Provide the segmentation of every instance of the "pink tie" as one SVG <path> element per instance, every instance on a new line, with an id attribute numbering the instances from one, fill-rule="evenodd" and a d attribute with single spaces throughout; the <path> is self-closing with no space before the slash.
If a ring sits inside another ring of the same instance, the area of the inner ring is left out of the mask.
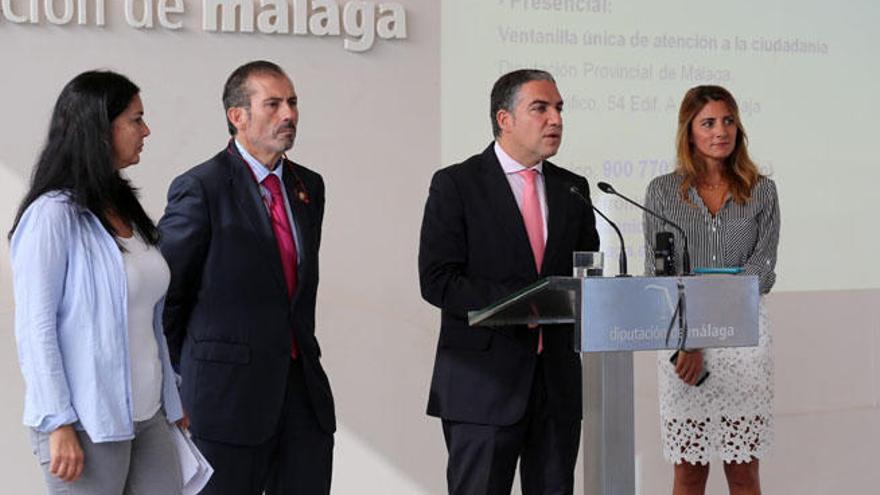
<path id="1" fill-rule="evenodd" d="M 261 183 L 269 190 L 271 197 L 269 208 L 275 240 L 280 253 L 283 271 L 289 298 L 293 295 L 296 289 L 297 281 L 297 252 L 290 223 L 288 218 L 278 176 L 270 173 Z M 292 339 L 291 356 L 295 359 L 297 355 L 296 343 Z"/>
<path id="2" fill-rule="evenodd" d="M 527 169 L 520 172 L 525 182 L 522 201 L 521 210 L 527 233 L 533 254 L 537 270 L 540 274 L 544 253 L 545 244 L 544 237 L 544 222 L 541 210 L 539 198 L 536 186 L 536 179 L 537 171 L 531 169 Z"/>
<path id="3" fill-rule="evenodd" d="M 545 244 L 544 235 L 544 221 L 540 205 L 536 184 L 537 171 L 533 169 L 527 169 L 519 172 L 524 180 L 524 187 L 522 200 L 521 211 L 538 273 L 540 274 L 544 255 Z M 543 349 L 543 336 L 542 331 L 539 332 L 538 353 L 540 354 Z"/>

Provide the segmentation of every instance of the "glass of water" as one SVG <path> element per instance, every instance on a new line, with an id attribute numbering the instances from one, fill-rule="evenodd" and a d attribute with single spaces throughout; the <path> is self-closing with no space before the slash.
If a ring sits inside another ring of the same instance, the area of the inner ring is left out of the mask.
<path id="1" fill-rule="evenodd" d="M 578 278 L 591 277 L 600 277 L 603 275 L 604 261 L 604 255 L 602 252 L 582 251 L 575 251 L 573 254 L 573 276 Z"/>

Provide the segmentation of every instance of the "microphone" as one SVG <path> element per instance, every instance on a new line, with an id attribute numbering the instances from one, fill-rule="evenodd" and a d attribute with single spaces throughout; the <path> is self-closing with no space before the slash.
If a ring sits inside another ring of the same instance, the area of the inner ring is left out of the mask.
<path id="1" fill-rule="evenodd" d="M 610 225 L 611 225 L 618 235 L 620 241 L 619 272 L 618 277 L 628 277 L 627 268 L 627 260 L 624 241 L 622 234 L 617 225 L 613 222 L 589 201 L 585 198 L 576 185 L 570 185 L 569 192 L 578 197 L 584 204 L 589 206 Z"/>
<path id="2" fill-rule="evenodd" d="M 655 255 L 654 266 L 654 274 L 658 276 L 676 276 L 675 259 L 674 236 L 671 232 L 663 231 L 656 233 L 654 255 Z"/>
<path id="3" fill-rule="evenodd" d="M 674 222 L 647 208 L 618 192 L 610 184 L 600 181 L 597 185 L 601 191 L 617 196 L 673 227 L 679 232 L 684 240 L 684 249 L 682 262 L 684 275 L 691 275 L 691 267 L 687 236 L 681 227 Z M 667 339 L 677 316 L 681 335 L 679 349 L 670 357 L 670 362 L 676 366 L 679 355 L 679 351 L 684 349 L 688 333 L 686 314 L 686 306 L 684 290 L 684 286 L 680 279 L 678 283 L 679 300 L 667 333 Z M 672 252 L 674 248 L 671 234 L 657 233 L 657 243 L 661 248 Z M 700 386 L 708 377 L 710 373 L 705 367 L 694 386 Z M 657 260 L 655 257 L 655 269 Z"/>
<path id="4" fill-rule="evenodd" d="M 688 239 L 683 229 L 674 222 L 655 212 L 650 210 L 615 190 L 611 185 L 606 182 L 599 182 L 597 185 L 600 190 L 608 194 L 616 195 L 633 205 L 668 224 L 677 230 L 681 235 L 684 240 L 684 245 L 682 261 L 682 270 L 684 275 L 691 275 L 691 267 L 689 249 Z"/>

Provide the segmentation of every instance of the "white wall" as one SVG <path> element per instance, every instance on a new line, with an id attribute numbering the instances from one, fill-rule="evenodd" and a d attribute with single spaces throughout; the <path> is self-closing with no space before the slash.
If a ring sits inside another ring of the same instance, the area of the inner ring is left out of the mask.
<path id="1" fill-rule="evenodd" d="M 324 174 L 328 194 L 322 251 L 317 330 L 337 400 L 339 425 L 334 480 L 335 493 L 359 492 L 368 478 L 376 493 L 425 493 L 442 486 L 444 453 L 437 424 L 424 415 L 436 331 L 434 311 L 420 300 L 417 283 L 416 256 L 421 210 L 432 170 L 439 166 L 439 4 L 431 0 L 400 2 L 408 9 L 408 40 L 378 41 L 371 51 L 357 54 L 343 50 L 342 39 L 277 35 L 204 33 L 200 28 L 201 2 L 188 1 L 184 30 L 135 31 L 123 22 L 122 2 L 108 2 L 106 28 L 13 24 L 0 17 L 0 85 L 5 117 L 0 127 L 0 229 L 7 232 L 47 127 L 52 106 L 62 86 L 79 71 L 99 67 L 121 71 L 141 86 L 147 121 L 153 130 L 139 164 L 130 173 L 154 219 L 159 219 L 170 179 L 221 150 L 228 139 L 220 96 L 225 77 L 240 63 L 261 57 L 277 62 L 292 75 L 300 100 L 300 126 L 292 158 Z M 38 493 L 41 481 L 20 421 L 23 391 L 14 348 L 8 242 L 0 243 L 0 380 L 9 397 L 0 411 L 0 436 L 6 447 L 0 451 L 0 474 L 10 488 L 4 493 Z"/>

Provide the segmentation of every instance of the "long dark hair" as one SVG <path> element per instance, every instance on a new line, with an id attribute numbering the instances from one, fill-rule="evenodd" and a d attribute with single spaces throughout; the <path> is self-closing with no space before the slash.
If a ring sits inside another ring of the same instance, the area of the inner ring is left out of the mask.
<path id="1" fill-rule="evenodd" d="M 125 76 L 109 71 L 89 71 L 78 75 L 63 88 L 55 104 L 46 141 L 34 168 L 29 189 L 20 205 L 12 228 L 8 234 L 11 238 L 25 210 L 40 196 L 50 191 L 66 191 L 74 203 L 92 212 L 111 235 L 117 235 L 116 231 L 108 221 L 107 212 L 111 210 L 124 221 L 131 224 L 147 243 L 154 245 L 158 243 L 158 232 L 156 226 L 146 213 L 137 198 L 136 190 L 113 166 L 112 123 L 139 93 L 140 89 Z"/>

